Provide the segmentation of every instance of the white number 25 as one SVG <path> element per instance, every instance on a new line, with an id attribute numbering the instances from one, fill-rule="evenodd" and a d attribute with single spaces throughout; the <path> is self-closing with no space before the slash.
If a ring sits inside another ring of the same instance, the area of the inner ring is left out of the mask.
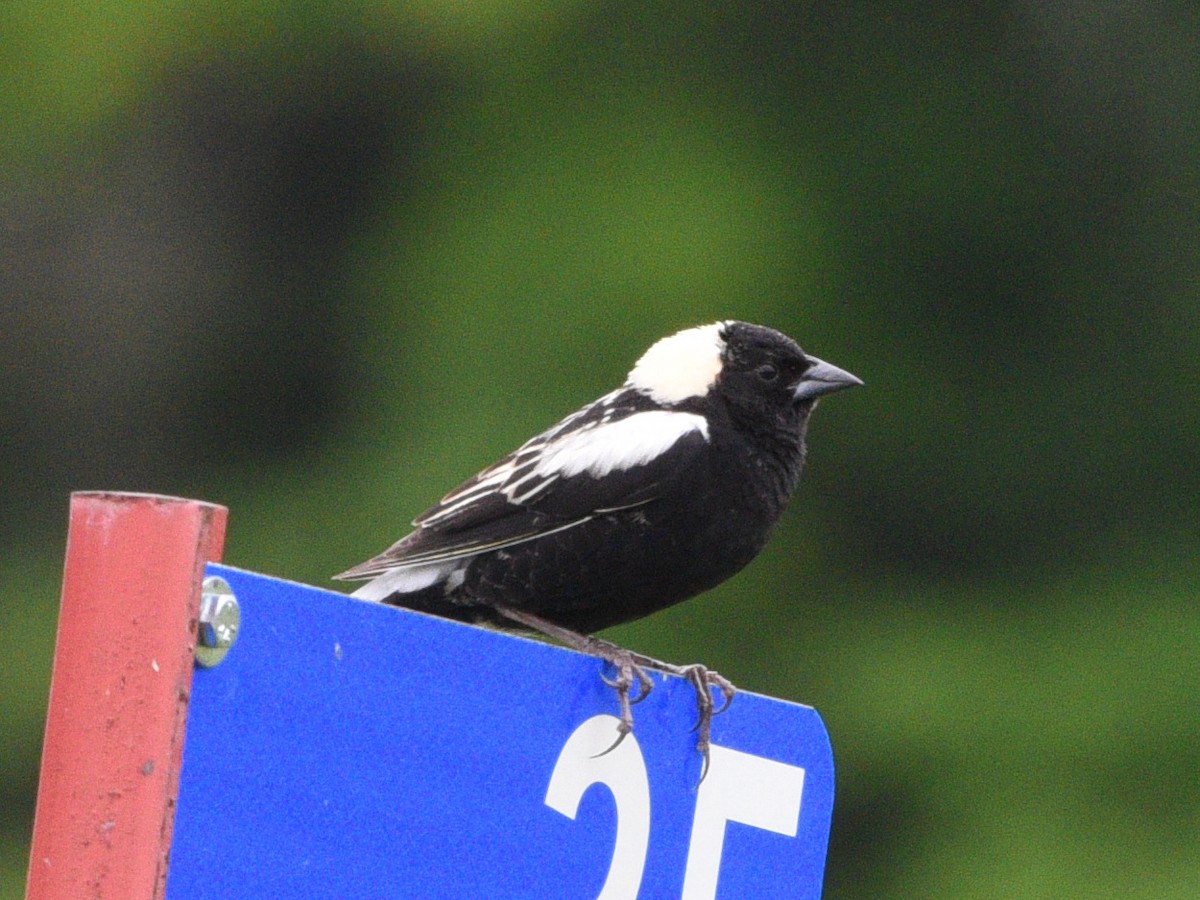
<path id="1" fill-rule="evenodd" d="M 713 744 L 708 772 L 698 791 L 681 896 L 682 900 L 715 900 L 727 820 L 791 837 L 797 833 L 805 769 Z M 635 900 L 642 880 L 650 832 L 650 789 L 646 767 L 638 742 L 631 733 L 611 753 L 603 753 L 611 745 L 617 720 L 610 715 L 598 715 L 587 720 L 571 734 L 559 755 L 548 786 L 545 805 L 574 820 L 584 793 L 592 784 L 606 784 L 614 797 L 617 814 L 617 833 L 609 872 L 597 900 Z"/>

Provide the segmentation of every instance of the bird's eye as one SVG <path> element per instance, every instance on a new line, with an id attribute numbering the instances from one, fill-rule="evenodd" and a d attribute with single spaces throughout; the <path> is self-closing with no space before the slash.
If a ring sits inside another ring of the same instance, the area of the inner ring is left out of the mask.
<path id="1" fill-rule="evenodd" d="M 776 381 L 779 375 L 779 371 L 778 367 L 772 364 L 764 364 L 756 370 L 758 376 L 763 382 L 770 383 Z"/>

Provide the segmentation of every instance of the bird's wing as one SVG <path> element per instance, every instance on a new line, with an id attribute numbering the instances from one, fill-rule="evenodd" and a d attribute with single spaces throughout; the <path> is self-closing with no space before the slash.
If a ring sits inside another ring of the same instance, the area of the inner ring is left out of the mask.
<path id="1" fill-rule="evenodd" d="M 396 569 L 455 560 L 515 545 L 577 526 L 598 515 L 649 503 L 708 442 L 708 422 L 700 415 L 645 407 L 614 393 L 577 412 L 462 484 L 414 521 L 416 530 L 376 557 L 335 577 L 347 580 L 371 578 Z"/>

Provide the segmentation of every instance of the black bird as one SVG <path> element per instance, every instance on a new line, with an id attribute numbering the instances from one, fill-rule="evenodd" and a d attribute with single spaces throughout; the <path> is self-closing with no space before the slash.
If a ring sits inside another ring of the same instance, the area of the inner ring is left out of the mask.
<path id="1" fill-rule="evenodd" d="M 804 460 L 806 424 L 819 396 L 863 383 L 847 372 L 804 353 L 794 341 L 775 330 L 735 320 L 683 330 L 654 344 L 635 365 L 623 386 L 577 411 L 459 486 L 414 521 L 415 530 L 381 554 L 335 577 L 348 580 L 372 579 L 353 595 L 476 624 L 537 631 L 614 665 L 621 712 L 617 743 L 632 729 L 631 704 L 643 699 L 652 687 L 644 667 L 683 675 L 695 686 L 700 711 L 698 749 L 707 757 L 713 702 L 709 686 L 720 688 L 726 708 L 735 693 L 729 681 L 703 666 L 674 666 L 645 657 L 589 635 L 594 631 L 636 619 L 704 592 L 738 572 L 761 551 L 798 484 Z M 629 698 L 636 679 L 639 694 Z"/>

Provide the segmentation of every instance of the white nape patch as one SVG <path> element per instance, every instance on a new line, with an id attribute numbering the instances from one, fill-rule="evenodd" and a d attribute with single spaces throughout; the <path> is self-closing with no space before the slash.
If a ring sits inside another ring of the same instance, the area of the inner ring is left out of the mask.
<path id="1" fill-rule="evenodd" d="M 708 423 L 701 415 L 666 411 L 649 411 L 634 414 L 616 421 L 574 432 L 548 444 L 535 470 L 540 477 L 558 476 L 569 477 L 585 472 L 594 477 L 602 477 L 615 470 L 625 470 L 638 465 L 644 465 L 665 452 L 687 434 L 697 431 L 708 441 Z"/>
<path id="2" fill-rule="evenodd" d="M 410 593 L 429 587 L 447 576 L 454 577 L 455 571 L 462 563 L 462 559 L 393 569 L 378 576 L 357 589 L 350 596 L 363 600 L 380 602 L 397 593 L 403 594 Z"/>
<path id="3" fill-rule="evenodd" d="M 725 322 L 719 322 L 685 330 L 658 341 L 643 354 L 629 374 L 626 384 L 647 394 L 658 403 L 676 403 L 686 399 L 705 395 L 720 373 L 725 343 L 720 334 Z"/>

